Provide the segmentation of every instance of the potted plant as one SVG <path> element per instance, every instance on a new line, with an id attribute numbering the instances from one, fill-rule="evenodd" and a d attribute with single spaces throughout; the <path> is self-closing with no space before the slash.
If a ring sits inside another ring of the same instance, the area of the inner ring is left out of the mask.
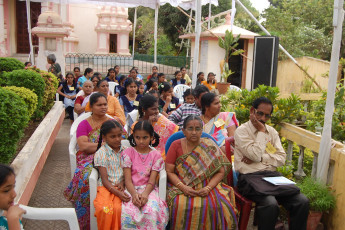
<path id="1" fill-rule="evenodd" d="M 331 192 L 329 187 L 310 177 L 306 177 L 301 181 L 296 184 L 300 189 L 303 194 L 309 199 L 310 211 L 308 218 L 307 226 L 307 230 L 315 230 L 317 227 L 321 219 L 323 213 L 329 211 L 335 207 L 336 201 L 335 196 Z"/>
<path id="2" fill-rule="evenodd" d="M 240 49 L 236 50 L 236 48 L 239 44 L 238 42 L 240 38 L 240 33 L 238 36 L 234 37 L 231 31 L 226 30 L 224 39 L 220 37 L 219 36 L 218 43 L 219 47 L 225 49 L 225 56 L 223 60 L 222 59 L 220 63 L 221 75 L 221 82 L 217 83 L 217 86 L 220 94 L 225 94 L 229 88 L 230 84 L 230 83 L 227 82 L 228 77 L 232 74 L 235 73 L 229 69 L 229 58 L 234 55 L 238 55 L 244 52 L 244 50 Z"/>

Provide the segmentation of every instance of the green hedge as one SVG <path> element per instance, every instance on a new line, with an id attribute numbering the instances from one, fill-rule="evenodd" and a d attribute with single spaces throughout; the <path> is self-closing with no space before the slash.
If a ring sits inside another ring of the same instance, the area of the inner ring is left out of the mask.
<path id="1" fill-rule="evenodd" d="M 32 67 L 28 69 L 36 72 L 39 73 L 44 80 L 45 84 L 44 94 L 42 103 L 41 110 L 42 111 L 45 113 L 46 113 L 51 109 L 54 104 L 55 99 L 58 86 L 59 82 L 56 76 L 53 74 L 49 72 L 43 71 L 37 68 Z"/>
<path id="2" fill-rule="evenodd" d="M 45 83 L 44 80 L 39 73 L 36 72 L 31 70 L 15 70 L 11 72 L 5 72 L 6 78 L 7 79 L 6 86 L 12 86 L 23 87 L 27 88 L 31 90 L 37 95 L 38 99 L 37 109 L 40 109 L 42 105 L 43 101 L 45 87 Z"/>
<path id="3" fill-rule="evenodd" d="M 38 101 L 37 95 L 31 90 L 23 87 L 9 86 L 3 88 L 10 90 L 14 92 L 23 99 L 27 106 L 28 110 L 29 117 L 31 117 L 36 110 Z"/>
<path id="4" fill-rule="evenodd" d="M 29 119 L 29 115 L 27 107 L 23 99 L 19 97 L 16 93 L 12 92 L 11 90 L 0 87 L 0 128 L 1 132 L 0 139 L 0 162 L 6 164 L 10 163 L 16 151 L 17 144 L 23 133 L 24 128 L 27 126 Z"/>
<path id="5" fill-rule="evenodd" d="M 7 72 L 11 72 L 9 71 L 24 69 L 24 64 L 18 60 L 14 58 L 0 58 L 0 72 L 6 71 Z"/>

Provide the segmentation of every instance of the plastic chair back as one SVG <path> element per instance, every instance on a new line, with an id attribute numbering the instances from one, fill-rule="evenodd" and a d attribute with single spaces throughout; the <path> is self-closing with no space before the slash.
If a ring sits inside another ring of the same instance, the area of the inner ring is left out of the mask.
<path id="1" fill-rule="evenodd" d="M 74 208 L 36 208 L 23 205 L 19 205 L 22 209 L 26 210 L 26 214 L 23 214 L 23 217 L 28 219 L 41 220 L 63 220 L 67 221 L 71 230 L 79 229 L 79 226 L 77 216 Z"/>
<path id="2" fill-rule="evenodd" d="M 230 85 L 229 89 L 230 87 L 230 90 L 240 91 L 241 92 L 242 91 L 240 87 L 239 89 L 239 87 L 234 85 Z"/>
<path id="3" fill-rule="evenodd" d="M 114 91 L 117 84 L 118 86 L 118 83 L 114 82 L 108 82 L 109 86 L 109 90 L 114 97 Z"/>
<path id="4" fill-rule="evenodd" d="M 173 90 L 175 97 L 179 98 L 179 99 L 183 98 L 183 96 L 184 92 L 188 89 L 189 89 L 191 88 L 187 85 L 181 84 L 180 85 L 176 85 Z"/>
<path id="5" fill-rule="evenodd" d="M 173 134 L 173 135 L 169 137 L 165 145 L 165 152 L 167 155 L 168 149 L 169 151 L 170 146 L 174 141 L 185 137 L 185 136 L 182 131 L 179 131 Z M 204 137 L 212 139 L 215 143 L 217 143 L 215 139 L 209 134 L 204 132 L 203 131 L 201 137 L 203 137 L 204 139 Z"/>

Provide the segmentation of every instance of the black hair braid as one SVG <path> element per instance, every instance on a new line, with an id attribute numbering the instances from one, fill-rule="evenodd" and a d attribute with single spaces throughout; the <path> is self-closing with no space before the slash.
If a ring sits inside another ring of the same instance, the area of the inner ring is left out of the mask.
<path id="1" fill-rule="evenodd" d="M 152 147 L 155 147 L 159 145 L 159 141 L 160 137 L 159 134 L 154 131 L 153 134 L 154 141 L 152 145 Z"/>
<path id="2" fill-rule="evenodd" d="M 132 133 L 128 138 L 128 140 L 131 146 L 134 147 L 136 146 L 135 139 L 134 141 L 134 136 Z"/>
<path id="3" fill-rule="evenodd" d="M 98 145 L 97 146 L 97 150 L 95 151 L 98 151 L 102 145 L 102 134 L 103 136 L 102 131 L 101 129 L 99 136 Z"/>

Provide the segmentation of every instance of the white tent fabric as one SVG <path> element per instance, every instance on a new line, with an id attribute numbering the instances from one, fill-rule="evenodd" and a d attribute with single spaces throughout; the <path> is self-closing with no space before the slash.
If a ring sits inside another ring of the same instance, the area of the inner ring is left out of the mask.
<path id="1" fill-rule="evenodd" d="M 196 0 L 32 0 L 30 1 L 37 2 L 51 2 L 61 4 L 81 4 L 81 3 L 85 4 L 108 5 L 126 7 L 128 8 L 141 6 L 148 7 L 155 9 L 156 7 L 156 3 L 160 4 L 158 5 L 163 5 L 167 3 L 175 7 L 179 6 L 184 9 L 186 10 L 191 9 L 195 10 L 196 4 Z M 218 6 L 218 0 L 201 0 L 201 4 L 204 5 L 208 4 L 210 1 L 212 5 Z"/>

